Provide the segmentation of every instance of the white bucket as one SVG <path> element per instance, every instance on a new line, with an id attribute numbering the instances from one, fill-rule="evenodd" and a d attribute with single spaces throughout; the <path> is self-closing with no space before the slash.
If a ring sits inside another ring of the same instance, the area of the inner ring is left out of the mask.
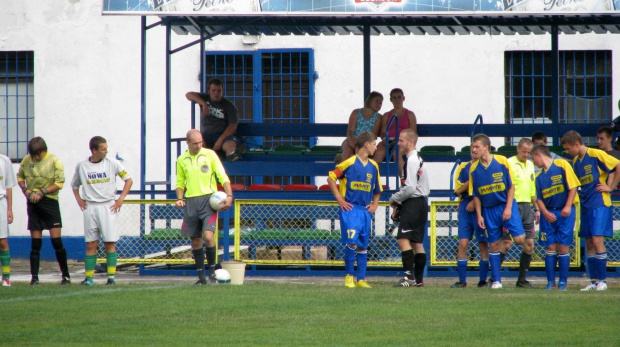
<path id="1" fill-rule="evenodd" d="M 226 269 L 230 273 L 231 277 L 231 284 L 241 285 L 244 281 L 245 273 L 246 263 L 237 261 L 225 261 L 221 263 L 223 269 Z"/>

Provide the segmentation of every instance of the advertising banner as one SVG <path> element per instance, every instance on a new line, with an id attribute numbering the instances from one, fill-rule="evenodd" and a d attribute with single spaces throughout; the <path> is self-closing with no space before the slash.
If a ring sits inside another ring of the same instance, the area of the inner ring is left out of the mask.
<path id="1" fill-rule="evenodd" d="M 152 12 L 159 15 L 168 13 L 172 15 L 176 13 L 193 14 L 198 13 L 225 12 L 245 14 L 260 12 L 297 13 L 311 12 L 316 13 L 332 13 L 336 12 L 355 13 L 384 12 L 406 12 L 410 13 L 423 12 L 470 11 L 486 12 L 491 11 L 524 11 L 537 13 L 554 12 L 574 12 L 595 13 L 620 11 L 620 0 L 103 0 L 103 13 L 142 12 Z"/>

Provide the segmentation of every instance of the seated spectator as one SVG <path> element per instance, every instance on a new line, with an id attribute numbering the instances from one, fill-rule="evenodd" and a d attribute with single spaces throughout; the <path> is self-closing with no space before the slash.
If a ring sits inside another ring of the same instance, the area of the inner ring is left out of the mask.
<path id="1" fill-rule="evenodd" d="M 203 139 L 203 146 L 225 155 L 227 161 L 231 162 L 237 160 L 245 151 L 246 146 L 242 142 L 240 137 L 235 134 L 238 122 L 238 112 L 236 106 L 229 100 L 223 97 L 223 81 L 217 78 L 214 78 L 208 81 L 208 93 L 190 92 L 186 93 L 186 98 L 200 105 L 201 109 L 201 115 L 200 129 Z"/>
<path id="2" fill-rule="evenodd" d="M 401 88 L 393 88 L 390 93 L 390 100 L 392 103 L 394 108 L 390 111 L 386 112 L 381 118 L 381 126 L 380 135 L 384 141 L 378 144 L 374 158 L 377 163 L 383 162 L 386 156 L 386 151 L 392 149 L 396 143 L 396 122 L 398 122 L 398 131 L 401 132 L 406 129 L 412 129 L 417 135 L 417 120 L 414 112 L 403 107 L 405 96 Z M 392 116 L 396 116 L 398 118 L 391 124 L 387 138 L 385 138 L 389 121 Z M 399 174 L 402 174 L 404 165 L 401 152 L 401 158 L 399 158 Z M 386 143 L 389 137 L 389 145 L 386 149 Z"/>
<path id="3" fill-rule="evenodd" d="M 381 93 L 373 91 L 368 96 L 364 103 L 364 107 L 352 111 L 349 118 L 347 133 L 347 139 L 344 140 L 342 144 L 342 155 L 335 161 L 339 162 L 347 159 L 356 153 L 356 145 L 358 136 L 365 131 L 371 132 L 378 137 L 381 125 L 381 115 L 378 111 L 382 108 L 383 97 Z"/>

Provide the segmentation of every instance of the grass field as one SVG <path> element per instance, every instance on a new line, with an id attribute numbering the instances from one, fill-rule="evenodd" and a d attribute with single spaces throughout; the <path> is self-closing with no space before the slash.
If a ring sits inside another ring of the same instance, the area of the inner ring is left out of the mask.
<path id="1" fill-rule="evenodd" d="M 49 284 L 31 287 L 24 283 L 15 284 L 9 288 L 0 288 L 0 345 L 121 345 L 125 346 L 144 345 L 246 345 L 287 346 L 300 345 L 323 346 L 367 345 L 374 346 L 501 346 L 530 345 L 620 346 L 620 289 L 613 288 L 605 292 L 579 292 L 576 287 L 565 292 L 508 288 L 497 290 L 472 288 L 458 289 L 428 286 L 424 288 L 393 288 L 387 282 L 374 284 L 374 289 L 349 289 L 339 285 L 314 285 L 257 283 L 240 286 L 223 285 L 204 287 L 168 284 L 123 284 L 112 287 L 101 286 L 85 287 L 74 285 L 67 287 Z"/>

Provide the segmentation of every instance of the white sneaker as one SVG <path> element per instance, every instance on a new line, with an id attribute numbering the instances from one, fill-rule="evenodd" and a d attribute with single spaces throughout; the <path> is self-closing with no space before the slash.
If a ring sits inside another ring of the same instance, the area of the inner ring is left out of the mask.
<path id="1" fill-rule="evenodd" d="M 587 291 L 596 290 L 597 288 L 597 283 L 589 283 L 587 286 L 580 290 L 583 291 Z M 606 289 L 606 284 L 605 287 Z"/>
<path id="2" fill-rule="evenodd" d="M 501 289 L 503 287 L 501 282 L 496 281 L 492 283 L 491 288 L 494 289 Z"/>
<path id="3" fill-rule="evenodd" d="M 596 286 L 596 290 L 598 291 L 602 291 L 607 290 L 607 284 L 604 282 L 599 282 Z"/>
<path id="4" fill-rule="evenodd" d="M 9 279 L 7 278 L 2 280 L 2 286 L 5 287 L 10 287 L 11 285 L 11 283 Z M 605 288 L 606 290 L 606 287 Z"/>

